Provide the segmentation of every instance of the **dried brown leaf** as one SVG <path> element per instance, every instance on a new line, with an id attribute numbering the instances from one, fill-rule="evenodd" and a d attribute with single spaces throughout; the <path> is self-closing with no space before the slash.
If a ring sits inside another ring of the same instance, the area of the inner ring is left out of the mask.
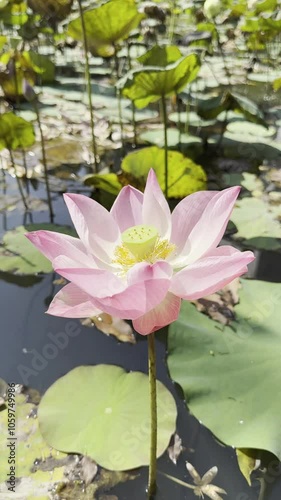
<path id="1" fill-rule="evenodd" d="M 219 322 L 224 325 L 228 325 L 235 317 L 234 312 L 234 307 L 239 301 L 239 295 L 238 291 L 241 287 L 240 282 L 238 277 L 230 283 L 217 293 L 211 294 L 203 298 L 193 301 L 196 306 L 197 310 L 206 314 L 212 319 Z"/>
<path id="2" fill-rule="evenodd" d="M 107 335 L 111 335 L 117 338 L 121 342 L 128 342 L 134 344 L 136 343 L 135 337 L 132 330 L 131 326 L 122 319 L 111 316 L 105 313 L 103 313 L 98 316 L 84 320 L 82 323 L 85 326 L 91 326 L 95 325 L 97 329 L 106 334 Z"/>
<path id="3" fill-rule="evenodd" d="M 98 467 L 95 461 L 88 457 L 87 456 L 83 456 L 81 463 L 81 474 L 86 486 L 88 486 L 93 480 L 97 474 L 98 470 Z"/>
<path id="4" fill-rule="evenodd" d="M 178 434 L 175 434 L 174 437 L 174 443 L 168 449 L 168 454 L 170 459 L 175 465 L 177 464 L 177 460 L 183 449 L 182 445 L 182 441 Z"/>

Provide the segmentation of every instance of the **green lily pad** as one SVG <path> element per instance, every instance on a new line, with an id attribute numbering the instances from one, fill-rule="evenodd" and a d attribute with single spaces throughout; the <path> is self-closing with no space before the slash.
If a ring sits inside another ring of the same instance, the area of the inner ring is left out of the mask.
<path id="1" fill-rule="evenodd" d="M 98 55 L 104 57 L 108 57 L 113 55 L 115 51 L 114 44 L 128 37 L 129 33 L 138 26 L 140 22 L 145 16 L 138 11 L 134 0 L 111 0 L 100 6 L 84 12 L 84 19 L 89 49 L 94 55 Z M 68 28 L 68 35 L 77 40 L 83 40 L 83 34 L 80 16 L 70 22 Z"/>
<path id="2" fill-rule="evenodd" d="M 247 76 L 248 80 L 249 80 L 261 83 L 271 83 L 275 80 L 279 78 L 280 80 L 281 76 L 280 71 L 278 72 L 270 71 L 266 71 L 262 73 L 252 73 Z"/>
<path id="3" fill-rule="evenodd" d="M 212 119 L 216 117 L 224 111 L 237 111 L 243 114 L 249 121 L 260 124 L 266 127 L 266 123 L 264 119 L 264 114 L 254 102 L 243 95 L 233 91 L 231 92 L 227 91 L 218 95 L 207 100 L 201 100 L 199 103 L 198 109 L 197 111 L 200 116 L 205 119 Z"/>
<path id="4" fill-rule="evenodd" d="M 172 122 L 177 123 L 181 123 L 179 124 L 184 125 L 186 124 L 193 127 L 209 127 L 215 125 L 216 121 L 217 120 L 205 120 L 200 117 L 196 112 L 192 111 L 190 112 L 179 112 L 181 113 L 174 112 L 170 114 L 169 113 L 169 118 Z"/>
<path id="5" fill-rule="evenodd" d="M 264 190 L 264 186 L 262 180 L 254 174 L 247 172 L 241 173 L 227 173 L 223 174 L 223 180 L 225 187 L 241 185 L 244 187 L 254 195 L 257 194 L 261 194 Z"/>
<path id="6" fill-rule="evenodd" d="M 280 311 L 281 284 L 242 280 L 242 289 L 240 293 L 240 303 L 235 306 L 236 320 L 232 328 L 226 326 L 222 331 L 216 322 L 199 312 L 188 302 L 183 303 L 179 319 L 170 326 L 168 344 L 168 365 L 172 378 L 181 385 L 188 406 L 194 415 L 222 441 L 227 444 L 239 448 L 252 448 L 270 451 L 281 460 L 281 437 L 280 426 L 281 400 L 278 396 L 280 392 L 280 368 L 281 346 Z"/>
<path id="7" fill-rule="evenodd" d="M 138 61 L 145 66 L 155 66 L 164 67 L 175 62 L 183 56 L 177 46 L 160 46 L 156 45 L 146 52 L 142 56 L 138 57 Z"/>
<path id="8" fill-rule="evenodd" d="M 43 229 L 44 230 L 51 230 L 67 234 L 74 235 L 73 229 L 53 224 L 30 224 L 32 225 L 19 226 L 13 230 L 6 232 L 3 238 L 3 242 L 0 248 L 0 271 L 5 272 L 9 272 L 17 274 L 21 274 L 30 275 L 40 273 L 48 273 L 52 271 L 52 266 L 49 260 L 45 258 L 25 236 L 27 232 Z"/>
<path id="9" fill-rule="evenodd" d="M 37 406 L 41 396 L 32 389 L 28 389 L 28 394 L 17 393 L 15 397 L 16 419 L 16 476 L 17 480 L 15 493 L 8 491 L 7 474 L 12 463 L 8 464 L 10 450 L 7 446 L 9 436 L 7 432 L 8 426 L 8 408 L 2 405 L 0 415 L 0 451 L 1 455 L 0 470 L 0 484 L 1 500 L 11 498 L 10 495 L 15 495 L 18 499 L 33 500 L 49 500 L 51 491 L 55 493 L 56 497 L 71 500 L 83 497 L 83 500 L 96 500 L 100 497 L 99 490 L 108 491 L 119 483 L 133 479 L 137 476 L 128 473 L 100 470 L 98 477 L 95 477 L 97 470 L 97 465 L 87 457 L 80 457 L 72 454 L 68 455 L 53 449 L 45 442 L 39 429 L 37 415 Z M 0 379 L 0 395 L 2 391 L 4 382 Z M 90 482 L 93 477 L 94 481 Z"/>
<path id="10" fill-rule="evenodd" d="M 275 135 L 276 131 L 275 127 L 269 127 L 267 128 L 261 125 L 246 121 L 233 121 L 228 124 L 226 128 L 228 132 L 249 135 L 253 136 L 257 139 L 261 137 L 272 137 Z"/>
<path id="11" fill-rule="evenodd" d="M 38 415 L 41 432 L 48 443 L 55 448 L 61 450 L 82 453 L 92 458 L 100 465 L 110 470 L 126 470 L 149 464 L 150 446 L 150 422 L 149 383 L 148 376 L 139 372 L 133 372 L 127 373 L 122 367 L 106 365 L 77 367 L 61 378 L 51 386 L 43 397 L 39 407 Z M 158 427 L 157 456 L 161 456 L 164 452 L 175 429 L 175 423 L 177 414 L 175 402 L 172 396 L 162 383 L 157 382 Z"/>
<path id="12" fill-rule="evenodd" d="M 193 162 L 190 158 L 184 157 L 181 153 L 174 151 L 168 151 L 168 193 L 170 198 L 182 198 L 196 191 L 205 189 L 207 177 L 202 167 Z M 165 188 L 165 151 L 152 145 L 152 147 L 144 148 L 129 154 L 123 159 L 121 166 L 124 173 L 129 174 L 130 178 L 132 177 L 141 188 L 144 188 L 146 179 L 150 168 L 154 169 L 163 192 Z"/>
<path id="13" fill-rule="evenodd" d="M 175 128 L 167 128 L 167 142 L 168 148 L 177 148 L 181 147 L 181 151 L 185 153 L 189 157 L 193 159 L 201 153 L 203 148 L 202 145 L 202 140 L 200 137 L 192 135 L 185 133 L 181 133 Z M 148 130 L 139 134 L 139 142 L 147 142 L 151 144 L 155 145 L 161 148 L 165 146 L 164 139 L 163 128 L 157 128 Z"/>
<path id="14" fill-rule="evenodd" d="M 22 118 L 18 116 L 11 112 L 0 115 L 0 150 L 4 148 L 14 150 L 20 147 L 24 148 L 32 146 L 35 140 L 33 125 Z"/>
<path id="15" fill-rule="evenodd" d="M 244 239 L 247 245 L 258 248 L 272 249 L 276 250 L 281 248 L 281 241 L 277 240 L 281 238 L 281 226 L 278 220 L 281 216 L 281 206 L 271 205 L 261 199 L 253 197 L 245 197 L 237 202 L 231 216 L 231 220 L 237 228 L 237 233 L 235 233 L 234 238 L 240 238 Z"/>
<path id="16" fill-rule="evenodd" d="M 149 103 L 156 101 L 162 97 L 178 92 L 195 79 L 200 68 L 200 62 L 199 57 L 195 54 L 190 54 L 165 67 L 153 66 L 145 66 L 144 68 L 131 71 L 123 78 L 118 82 L 117 86 L 121 89 L 124 96 L 132 100 L 138 108 L 146 107 Z"/>
<path id="17" fill-rule="evenodd" d="M 107 173 L 103 174 L 90 174 L 84 177 L 84 183 L 89 186 L 93 186 L 98 189 L 105 191 L 114 195 L 117 195 L 123 186 L 119 180 L 117 174 L 113 173 Z"/>

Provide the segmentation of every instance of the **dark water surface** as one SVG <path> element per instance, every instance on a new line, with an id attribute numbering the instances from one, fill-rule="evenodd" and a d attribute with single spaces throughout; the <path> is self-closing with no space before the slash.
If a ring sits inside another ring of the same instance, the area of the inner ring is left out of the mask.
<path id="1" fill-rule="evenodd" d="M 0 358 L 0 377 L 10 382 L 23 383 L 37 389 L 42 393 L 58 378 L 77 366 L 104 363 L 119 365 L 128 370 L 147 372 L 147 346 L 146 339 L 138 335 L 136 345 L 118 343 L 114 338 L 106 336 L 95 329 L 82 326 L 78 320 L 53 317 L 45 314 L 48 303 L 59 288 L 53 285 L 55 274 L 49 274 L 29 287 L 27 278 L 18 279 L 2 273 L 0 277 L 1 311 Z M 215 464 L 219 471 L 214 483 L 227 491 L 227 500 L 253 500 L 258 498 L 258 481 L 250 489 L 238 468 L 235 452 L 232 448 L 222 446 L 216 442 L 211 433 L 189 414 L 180 396 L 180 392 L 169 378 L 165 361 L 166 352 L 165 341 L 165 334 L 161 333 L 157 335 L 157 371 L 158 377 L 174 395 L 178 406 L 178 414 L 177 431 L 182 439 L 185 449 L 179 458 L 177 467 L 173 465 L 166 453 L 158 460 L 158 470 L 192 483 L 191 479 L 185 468 L 185 460 L 191 461 L 201 476 Z M 108 493 L 117 495 L 120 500 L 144 500 L 147 481 L 147 468 L 142 468 L 137 479 L 124 484 L 120 484 Z M 281 281 L 280 257 L 267 252 L 263 254 L 253 272 L 259 279 L 275 280 Z M 159 474 L 157 500 L 195 499 L 193 491 L 176 484 Z M 56 335 L 60 332 L 64 332 L 68 324 L 75 324 L 79 330 L 79 334 L 69 339 L 68 345 L 63 348 L 58 348 L 55 357 L 42 362 L 41 354 L 47 352 L 46 344 L 50 344 L 51 334 Z M 17 210 L 6 215 L 0 214 L 0 231 L 3 232 L 23 223 L 23 216 Z M 56 223 L 70 224 L 70 220 L 61 197 L 58 195 L 55 203 Z M 281 484 L 280 471 L 270 493 L 264 500 L 281 500 Z M 33 222 L 45 222 L 49 219 L 46 211 L 33 215 Z M 225 419 L 225 415 L 218 415 L 218 419 Z"/>

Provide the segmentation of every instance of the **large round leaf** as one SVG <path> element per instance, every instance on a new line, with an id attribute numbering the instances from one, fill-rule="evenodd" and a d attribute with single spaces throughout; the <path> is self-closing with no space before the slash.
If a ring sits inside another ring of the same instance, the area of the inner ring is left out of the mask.
<path id="1" fill-rule="evenodd" d="M 170 198 L 182 198 L 192 193 L 205 188 L 207 178 L 203 168 L 195 163 L 189 158 L 184 157 L 180 152 L 174 151 L 168 151 L 168 193 Z M 124 158 L 121 165 L 123 172 L 129 174 L 130 180 L 141 188 L 145 188 L 145 183 L 149 170 L 153 168 L 157 176 L 161 189 L 165 190 L 165 151 L 155 146 L 145 148 L 129 154 Z"/>
<path id="2" fill-rule="evenodd" d="M 281 246 L 281 227 L 278 219 L 281 217 L 281 209 L 280 205 L 271 205 L 263 200 L 255 197 L 245 197 L 237 202 L 231 216 L 231 219 L 237 227 L 237 233 L 235 233 L 234 237 L 244 239 L 246 244 L 251 247 L 275 250 L 280 250 Z"/>
<path id="3" fill-rule="evenodd" d="M 77 367 L 52 385 L 45 394 L 40 404 L 38 413 L 40 428 L 43 436 L 50 445 L 57 449 L 72 452 L 79 452 L 91 457 L 100 465 L 110 470 L 125 470 L 148 464 L 150 452 L 150 419 L 149 386 L 148 376 L 139 372 L 126 373 L 122 367 L 107 365 Z M 162 383 L 157 382 L 158 428 L 157 456 L 162 455 L 169 443 L 170 438 L 175 429 L 175 423 L 177 414 L 175 402 L 172 396 Z"/>
<path id="4" fill-rule="evenodd" d="M 105 57 L 111 56 L 115 52 L 114 44 L 119 41 L 128 37 L 130 31 L 136 28 L 144 15 L 138 12 L 136 5 L 134 0 L 112 0 L 96 8 L 89 10 L 84 13 L 84 17 L 88 47 L 93 53 Z M 73 38 L 77 40 L 83 40 L 83 32 L 80 17 L 70 22 L 68 29 L 68 34 Z"/>
<path id="5" fill-rule="evenodd" d="M 155 45 L 149 50 L 142 55 L 143 56 L 138 57 L 138 61 L 145 66 L 156 66 L 165 67 L 168 65 L 173 63 L 182 57 L 182 54 L 177 46 L 161 46 Z"/>
<path id="6" fill-rule="evenodd" d="M 122 94 L 132 100 L 138 108 L 142 108 L 164 96 L 179 92 L 183 88 L 194 80 L 200 68 L 200 62 L 199 57 L 195 54 L 191 54 L 179 59 L 175 62 L 164 67 L 154 66 L 147 66 L 141 69 L 134 70 L 130 72 L 122 79 L 118 83 L 118 87 L 122 89 Z"/>
<path id="7" fill-rule="evenodd" d="M 14 150 L 20 147 L 24 148 L 33 145 L 35 138 L 34 132 L 33 125 L 22 118 L 17 116 L 14 113 L 11 112 L 0 115 L 0 150 L 4 148 Z"/>
<path id="8" fill-rule="evenodd" d="M 280 388 L 281 380 L 280 369 L 281 347 L 280 312 L 281 285 L 267 282 L 242 280 L 242 290 L 240 294 L 240 303 L 235 307 L 236 319 L 232 327 L 224 327 L 200 313 L 190 303 L 184 302 L 179 318 L 170 328 L 168 346 L 169 353 L 168 364 L 172 378 L 182 386 L 188 406 L 195 416 L 203 422 L 219 439 L 228 444 L 240 448 L 251 448 L 268 450 L 281 459 L 281 430 L 280 425 L 281 407 Z"/>
<path id="9" fill-rule="evenodd" d="M 51 230 L 68 234 L 74 235 L 74 230 L 70 228 L 53 224 L 30 224 L 32 225 L 20 226 L 10 231 L 6 232 L 3 238 L 3 242 L 0 246 L 0 271 L 5 272 L 9 272 L 24 275 L 31 275 L 39 273 L 47 273 L 52 271 L 52 267 L 51 263 L 24 235 L 30 231 L 43 230 Z"/>

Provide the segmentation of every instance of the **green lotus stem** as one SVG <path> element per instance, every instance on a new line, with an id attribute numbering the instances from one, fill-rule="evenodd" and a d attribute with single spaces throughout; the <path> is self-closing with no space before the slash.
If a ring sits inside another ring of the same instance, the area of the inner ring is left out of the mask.
<path id="1" fill-rule="evenodd" d="M 124 150 L 124 136 L 123 129 L 122 116 L 121 97 L 121 92 L 116 86 L 116 95 L 118 102 L 118 114 L 120 131 L 122 148 L 122 153 Z M 115 44 L 113 44 L 114 48 L 114 57 L 116 76 L 116 80 L 120 79 L 119 78 L 119 62 L 117 54 L 117 48 Z"/>
<path id="2" fill-rule="evenodd" d="M 169 31 L 169 42 L 172 43 L 173 39 L 175 26 L 176 16 L 175 12 L 177 1 L 175 0 L 173 0 L 171 8 L 172 12 L 170 20 Z"/>
<path id="3" fill-rule="evenodd" d="M 42 160 L 44 171 L 44 176 L 46 188 L 47 198 L 51 224 L 53 221 L 54 217 L 54 213 L 52 205 L 51 195 L 48 176 L 47 163 L 45 148 L 45 144 L 43 132 L 41 122 L 38 104 L 37 99 L 35 99 L 31 102 L 33 102 L 34 108 L 37 118 L 37 122 L 39 130 L 40 136 L 41 147 L 42 155 Z"/>
<path id="4" fill-rule="evenodd" d="M 87 90 L 90 112 L 90 118 L 92 138 L 92 147 L 94 158 L 94 168 L 96 174 L 97 170 L 98 159 L 96 142 L 94 132 L 94 115 L 92 101 L 91 86 L 91 82 L 89 65 L 88 48 L 88 44 L 83 9 L 81 0 L 77 0 L 78 2 L 80 16 L 81 20 L 81 24 L 83 36 L 83 42 L 85 58 L 85 71 L 87 83 Z"/>
<path id="5" fill-rule="evenodd" d="M 161 100 L 163 117 L 164 131 L 164 140 L 165 160 L 165 195 L 168 200 L 168 149 L 167 128 L 167 112 L 165 96 L 166 95 L 162 95 Z"/>
<path id="6" fill-rule="evenodd" d="M 157 485 L 156 484 L 157 460 L 157 405 L 156 372 L 156 364 L 155 341 L 154 333 L 148 334 L 148 358 L 149 374 L 150 396 L 150 457 L 149 470 L 148 487 L 147 491 L 148 495 L 148 500 L 152 500 L 156 492 Z"/>
<path id="7" fill-rule="evenodd" d="M 138 145 L 137 144 L 137 132 L 136 121 L 135 117 L 136 107 L 134 101 L 132 101 L 132 120 L 133 124 L 134 142 L 134 146 Z M 127 50 L 128 62 L 129 70 L 133 69 L 132 68 L 131 58 L 130 51 L 130 46 L 128 42 L 127 43 Z"/>
<path id="8" fill-rule="evenodd" d="M 231 76 L 228 69 L 227 65 L 223 48 L 223 45 L 221 41 L 219 32 L 216 24 L 214 20 L 213 20 L 215 28 L 216 36 L 217 36 L 217 40 L 219 51 L 221 55 L 224 67 L 225 72 L 228 82 L 228 83 L 231 88 Z"/>
<path id="9" fill-rule="evenodd" d="M 179 148 L 181 151 L 181 128 L 180 111 L 181 113 L 180 100 L 178 94 L 176 97 L 177 110 L 178 118 L 178 124 L 179 144 Z"/>
<path id="10" fill-rule="evenodd" d="M 267 484 L 264 477 L 260 477 L 262 478 L 259 478 L 261 484 L 259 493 L 258 500 L 265 500 L 266 497 L 265 496 L 267 488 L 266 489 Z"/>
<path id="11" fill-rule="evenodd" d="M 9 148 L 9 152 L 10 158 L 15 175 L 17 183 L 19 190 L 24 206 L 26 210 L 29 210 L 29 207 L 26 200 L 21 183 L 19 178 L 17 174 L 16 168 L 12 152 Z"/>

